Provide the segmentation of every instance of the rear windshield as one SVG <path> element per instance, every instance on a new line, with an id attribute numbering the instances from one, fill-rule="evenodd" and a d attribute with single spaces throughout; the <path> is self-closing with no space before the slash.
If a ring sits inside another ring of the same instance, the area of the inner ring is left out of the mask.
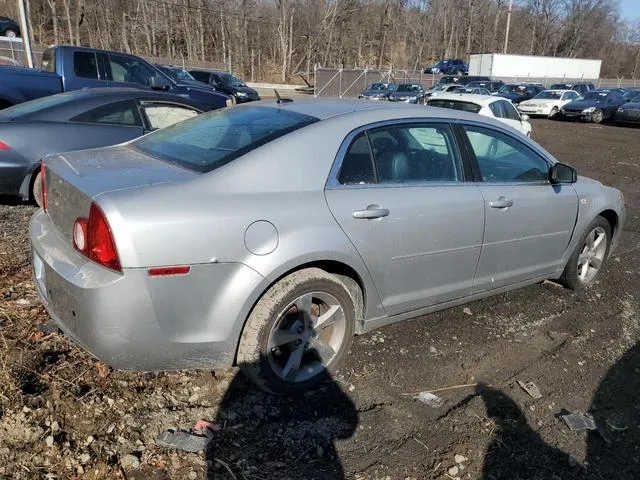
<path id="1" fill-rule="evenodd" d="M 559 91 L 558 91 L 547 90 L 540 93 L 533 98 L 538 99 L 557 99 L 559 100 L 562 96 L 563 92 Z"/>
<path id="2" fill-rule="evenodd" d="M 480 112 L 481 106 L 474 103 L 462 101 L 455 101 L 443 99 L 436 99 L 432 100 L 429 100 L 427 104 L 429 106 L 459 110 L 476 113 Z"/>
<path id="3" fill-rule="evenodd" d="M 0 111 L 0 120 L 4 121 L 13 120 L 25 116 L 38 113 L 44 110 L 60 106 L 63 104 L 73 101 L 78 98 L 77 92 L 68 92 L 45 97 L 26 102 L 1 110 Z"/>
<path id="4" fill-rule="evenodd" d="M 286 134 L 315 122 L 317 118 L 288 111 L 279 108 L 250 106 L 246 107 L 221 109 L 190 119 L 140 138 L 131 144 L 133 148 L 154 157 L 185 168 L 201 172 L 211 171 L 256 148 Z"/>

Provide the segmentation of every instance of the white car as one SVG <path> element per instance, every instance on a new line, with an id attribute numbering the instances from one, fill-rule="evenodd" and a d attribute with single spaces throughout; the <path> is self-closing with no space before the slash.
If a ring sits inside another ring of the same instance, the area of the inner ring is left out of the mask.
<path id="1" fill-rule="evenodd" d="M 517 107 L 520 112 L 524 114 L 546 116 L 549 118 L 555 117 L 560 111 L 563 106 L 568 103 L 577 99 L 581 95 L 573 90 L 555 90 L 545 90 L 541 92 L 532 99 L 521 102 Z"/>
<path id="2" fill-rule="evenodd" d="M 510 100 L 500 97 L 489 95 L 461 94 L 456 93 L 445 93 L 428 99 L 426 106 L 432 106 L 467 111 L 494 118 L 503 122 L 527 136 L 531 135 L 532 128 L 527 115 L 521 115 Z"/>

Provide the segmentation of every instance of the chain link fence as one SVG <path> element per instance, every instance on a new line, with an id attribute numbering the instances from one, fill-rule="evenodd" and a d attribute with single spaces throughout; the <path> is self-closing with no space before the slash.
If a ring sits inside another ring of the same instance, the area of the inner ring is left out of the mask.
<path id="1" fill-rule="evenodd" d="M 323 97 L 355 98 L 372 83 L 376 82 L 385 83 L 418 83 L 426 89 L 430 88 L 443 77 L 439 74 L 426 74 L 421 71 L 353 69 L 325 68 L 316 68 L 315 73 L 314 97 Z M 640 87 L 640 79 L 604 78 L 593 80 L 562 78 L 534 77 L 499 77 L 495 79 L 510 83 L 524 82 L 541 83 L 547 87 L 555 83 L 576 83 L 585 81 L 593 83 L 598 88 L 629 88 Z"/>

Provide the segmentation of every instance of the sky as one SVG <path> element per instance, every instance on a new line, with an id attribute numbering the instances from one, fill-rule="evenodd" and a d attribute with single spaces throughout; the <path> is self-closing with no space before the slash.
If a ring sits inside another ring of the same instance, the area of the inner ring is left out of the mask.
<path id="1" fill-rule="evenodd" d="M 640 0 L 620 0 L 620 12 L 623 18 L 627 20 L 635 20 L 640 19 Z"/>

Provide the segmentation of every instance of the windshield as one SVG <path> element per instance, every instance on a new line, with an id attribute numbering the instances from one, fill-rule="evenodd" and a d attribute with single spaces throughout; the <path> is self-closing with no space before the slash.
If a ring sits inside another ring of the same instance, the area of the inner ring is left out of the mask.
<path id="1" fill-rule="evenodd" d="M 561 92 L 548 90 L 540 93 L 533 98 L 536 99 L 548 99 L 557 100 L 561 99 L 563 92 Z"/>
<path id="2" fill-rule="evenodd" d="M 223 82 L 228 85 L 235 87 L 246 87 L 246 84 L 232 74 L 228 73 L 224 73 L 226 74 L 221 74 L 222 79 L 223 77 Z"/>
<path id="3" fill-rule="evenodd" d="M 386 90 L 387 88 L 387 86 L 383 83 L 374 83 L 368 88 L 371 90 Z"/>
<path id="4" fill-rule="evenodd" d="M 608 94 L 608 92 L 604 92 L 590 91 L 591 92 L 586 92 L 579 97 L 578 100 L 596 100 L 600 101 L 604 99 Z"/>
<path id="5" fill-rule="evenodd" d="M 430 106 L 451 109 L 477 113 L 481 110 L 481 106 L 470 102 L 462 101 L 456 101 L 441 99 L 428 100 L 427 105 Z"/>
<path id="6" fill-rule="evenodd" d="M 70 102 L 78 98 L 77 92 L 69 92 L 40 98 L 38 99 L 26 102 L 7 108 L 0 110 L 0 120 L 12 120 L 19 117 L 35 113 Z"/>
<path id="7" fill-rule="evenodd" d="M 525 88 L 527 88 L 523 85 L 515 85 L 505 84 L 497 91 L 500 93 L 511 93 L 520 94 L 518 95 L 524 94 Z"/>
<path id="8" fill-rule="evenodd" d="M 162 71 L 171 77 L 174 81 L 178 82 L 184 80 L 196 80 L 193 76 L 185 70 L 178 68 L 163 67 L 159 67 Z"/>
<path id="9" fill-rule="evenodd" d="M 318 121 L 315 117 L 300 114 L 273 107 L 250 107 L 248 108 L 232 108 L 217 110 L 154 132 L 133 142 L 132 147 L 151 156 L 195 171 L 206 172 L 213 170 L 254 149 L 288 133 Z"/>
<path id="10" fill-rule="evenodd" d="M 627 96 L 627 101 L 632 102 L 640 102 L 640 91 L 636 91 L 638 92 L 632 92 L 631 95 Z"/>
<path id="11" fill-rule="evenodd" d="M 397 91 L 400 92 L 418 92 L 420 88 L 416 85 L 410 84 L 401 84 L 400 86 L 399 84 Z"/>

